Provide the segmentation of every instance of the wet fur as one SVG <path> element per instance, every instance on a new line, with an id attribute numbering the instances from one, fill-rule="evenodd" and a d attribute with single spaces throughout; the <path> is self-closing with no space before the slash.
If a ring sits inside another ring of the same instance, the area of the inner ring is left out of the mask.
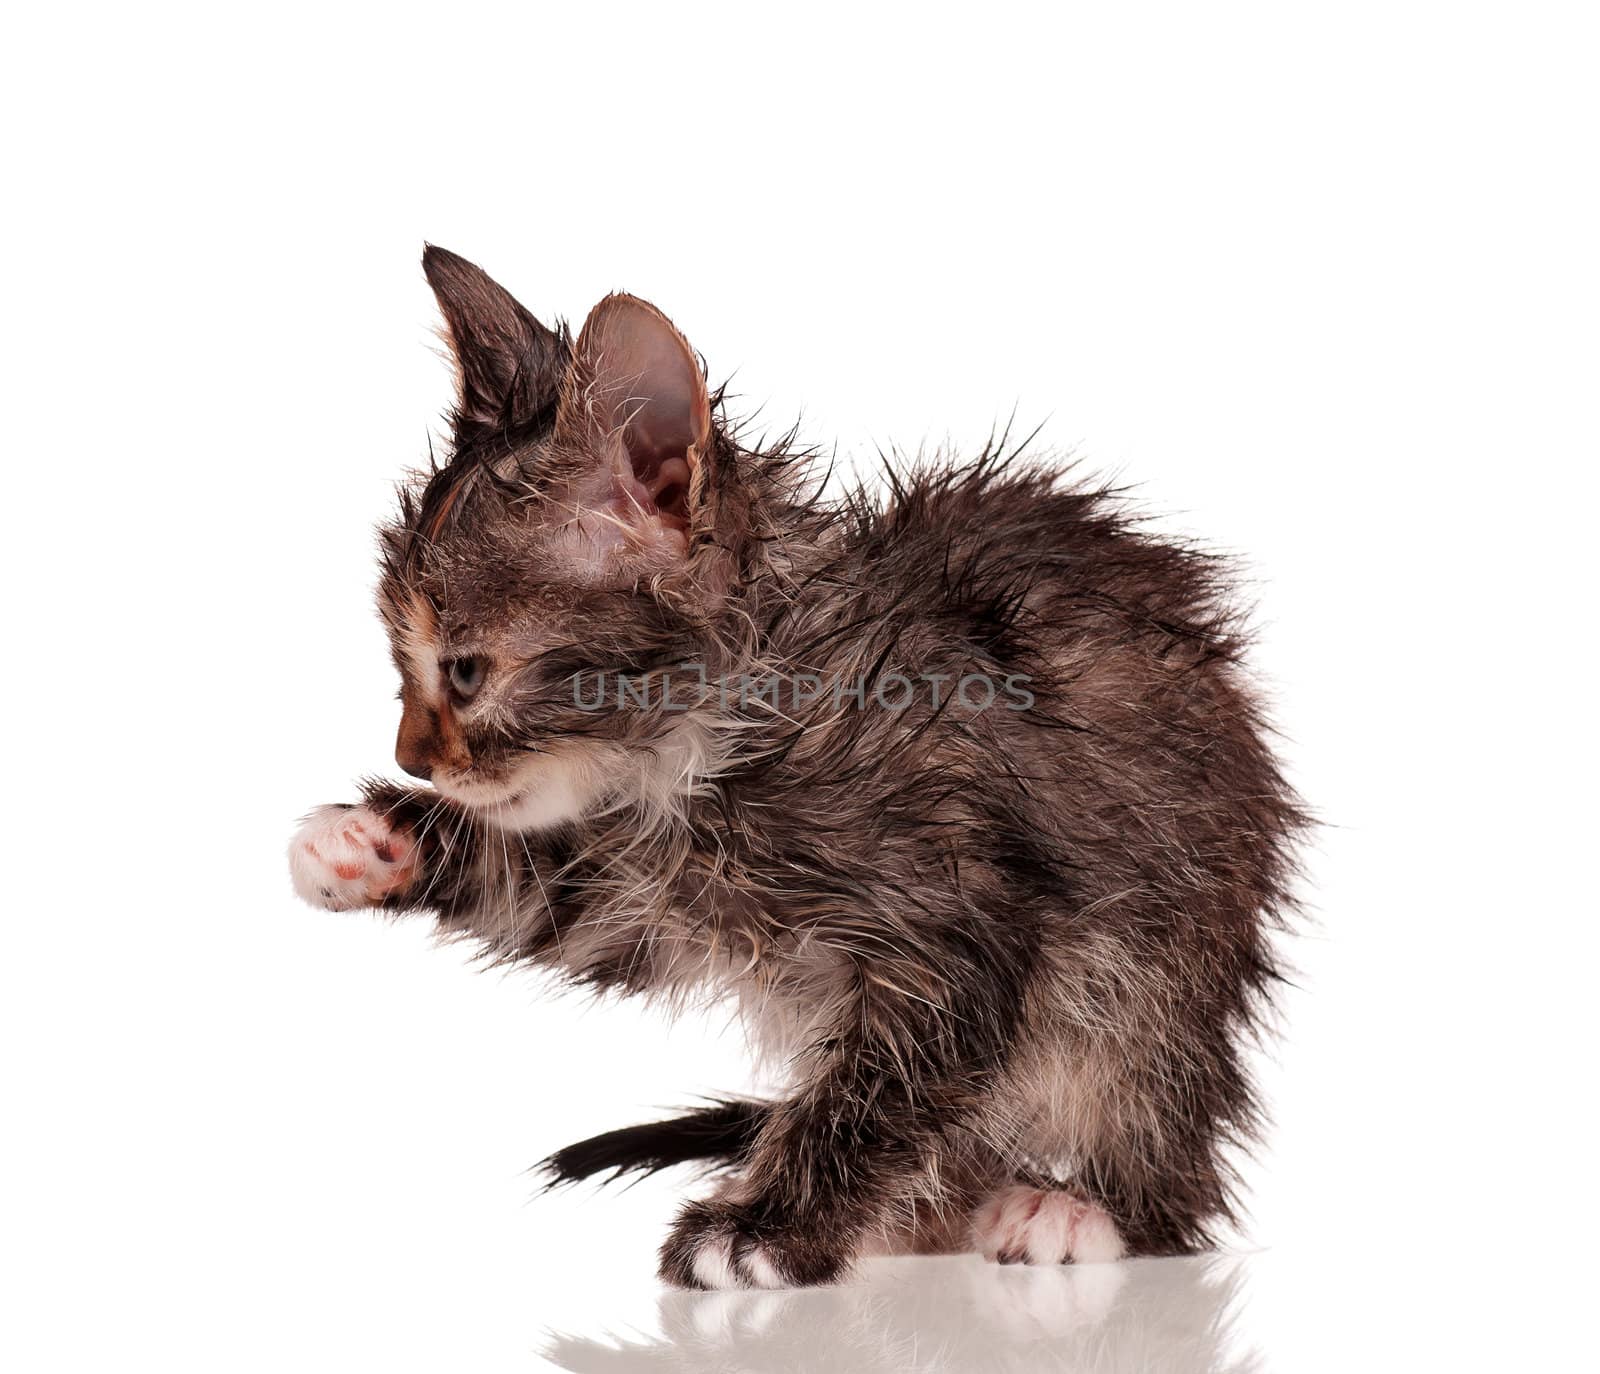
<path id="1" fill-rule="evenodd" d="M 709 1254 L 727 1282 L 825 1283 L 866 1250 L 968 1248 L 968 1216 L 986 1200 L 1018 1185 L 1062 1189 L 1110 1214 L 1129 1254 L 1179 1254 L 1205 1246 L 1235 1214 L 1228 1151 L 1251 1140 L 1259 1118 L 1243 1058 L 1277 976 L 1270 934 L 1289 907 L 1293 844 L 1305 821 L 1273 758 L 1257 697 L 1240 662 L 1245 640 L 1222 561 L 1143 528 L 1116 493 L 996 443 L 971 460 L 885 466 L 882 483 L 830 498 L 808 454 L 745 443 L 716 404 L 677 542 L 628 544 L 606 560 L 573 535 L 588 454 L 561 436 L 556 414 L 584 384 L 570 335 L 546 330 L 513 369 L 472 352 L 473 309 L 507 310 L 457 259 L 429 266 L 465 365 L 451 460 L 409 489 L 383 543 L 382 605 L 413 718 L 458 796 L 374 782 L 365 801 L 418 848 L 417 876 L 382 899 L 482 942 L 493 958 L 546 966 L 585 986 L 668 999 L 736 998 L 759 1049 L 788 1072 L 789 1091 L 772 1105 L 730 1104 L 570 1146 L 549 1161 L 559 1179 L 702 1159 L 729 1166 L 717 1193 L 687 1208 L 662 1251 L 666 1279 L 703 1285 Z M 977 711 L 921 693 L 904 713 L 818 701 L 583 712 L 572 704 L 575 673 L 631 674 L 697 691 L 687 661 L 729 678 L 803 674 L 872 687 L 889 673 L 1026 676 L 1034 707 Z M 441 699 L 434 659 L 479 652 L 504 668 L 491 695 L 458 712 Z M 535 800 L 463 806 L 481 774 L 487 789 L 531 778 Z M 537 813 L 541 785 L 570 800 Z"/>

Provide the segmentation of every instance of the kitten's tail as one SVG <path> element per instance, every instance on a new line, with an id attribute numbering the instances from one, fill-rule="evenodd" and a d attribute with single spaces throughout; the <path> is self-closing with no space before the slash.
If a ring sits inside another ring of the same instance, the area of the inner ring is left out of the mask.
<path id="1" fill-rule="evenodd" d="M 545 1173 L 548 1187 L 575 1182 L 609 1170 L 608 1182 L 629 1171 L 647 1175 L 680 1163 L 698 1160 L 713 1161 L 718 1165 L 734 1165 L 744 1160 L 771 1108 L 768 1103 L 730 1099 L 663 1121 L 613 1130 L 559 1149 L 537 1166 Z"/>

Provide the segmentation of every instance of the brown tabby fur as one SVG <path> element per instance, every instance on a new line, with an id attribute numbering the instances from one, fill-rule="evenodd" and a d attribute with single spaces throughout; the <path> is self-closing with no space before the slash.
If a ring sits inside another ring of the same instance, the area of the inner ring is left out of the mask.
<path id="1" fill-rule="evenodd" d="M 714 1198 L 688 1206 L 662 1251 L 663 1276 L 693 1286 L 697 1248 L 725 1238 L 735 1265 L 758 1243 L 787 1283 L 826 1282 L 869 1248 L 964 1248 L 968 1212 L 990 1191 L 1021 1180 L 1066 1189 L 1108 1211 L 1132 1254 L 1191 1252 L 1234 1215 L 1226 1147 L 1249 1141 L 1258 1117 L 1242 1056 L 1276 977 L 1269 932 L 1288 908 L 1293 846 L 1304 816 L 1279 772 L 1240 655 L 1244 640 L 1219 560 L 1143 529 L 1111 491 L 1022 460 L 998 442 L 971 462 L 888 468 L 885 493 L 828 498 L 804 453 L 745 447 L 701 382 L 678 371 L 664 318 L 629 297 L 607 298 L 578 341 L 543 327 L 471 264 L 432 248 L 425 258 L 461 369 L 452 458 L 405 494 L 399 520 L 385 532 L 381 606 L 395 643 L 407 712 L 398 753 L 442 791 L 371 784 L 366 801 L 422 851 L 416 877 L 383 900 L 481 940 L 495 958 L 551 966 L 581 984 L 674 999 L 731 994 L 791 1086 L 775 1103 L 730 1103 L 568 1147 L 549 1162 L 557 1178 L 709 1158 L 730 1170 Z M 622 436 L 645 488 L 672 469 L 635 443 L 654 397 L 688 469 L 618 537 L 585 521 L 605 495 L 591 480 Z M 923 691 L 901 712 L 869 699 L 893 674 L 1026 678 L 1032 709 L 976 708 Z M 866 686 L 869 701 L 720 700 L 685 663 L 717 679 L 794 677 Z M 584 779 L 575 813 L 527 825 L 503 791 L 524 767 Z M 602 673 L 673 688 L 674 705 L 585 711 L 573 685 Z M 633 377 L 606 375 L 621 349 L 606 329 L 636 329 L 655 351 Z M 462 702 L 440 680 L 455 661 L 488 665 L 482 691 Z"/>

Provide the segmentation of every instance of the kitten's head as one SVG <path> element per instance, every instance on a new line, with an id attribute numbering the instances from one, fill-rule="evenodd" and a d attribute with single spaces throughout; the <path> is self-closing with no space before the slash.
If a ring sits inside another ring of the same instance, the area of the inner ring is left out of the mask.
<path id="1" fill-rule="evenodd" d="M 576 339 L 545 327 L 479 268 L 430 246 L 423 266 L 442 309 L 460 383 L 451 461 L 404 494 L 399 519 L 385 531 L 380 605 L 402 681 L 397 761 L 450 797 L 513 827 L 555 822 L 581 811 L 681 718 L 634 710 L 594 710 L 582 682 L 692 659 L 707 606 L 726 567 L 728 490 L 735 481 L 733 451 L 716 430 L 702 369 L 687 343 L 661 311 L 631 295 L 610 295 L 593 309 Z"/>

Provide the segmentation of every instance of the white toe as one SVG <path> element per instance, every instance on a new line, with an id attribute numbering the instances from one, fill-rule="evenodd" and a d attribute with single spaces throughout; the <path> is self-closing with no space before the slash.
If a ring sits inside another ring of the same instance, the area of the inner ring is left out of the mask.
<path id="1" fill-rule="evenodd" d="M 719 1237 L 702 1243 L 697 1250 L 692 1267 L 695 1279 L 705 1287 L 713 1290 L 743 1287 L 733 1267 L 731 1255 L 731 1240 L 726 1237 Z"/>

